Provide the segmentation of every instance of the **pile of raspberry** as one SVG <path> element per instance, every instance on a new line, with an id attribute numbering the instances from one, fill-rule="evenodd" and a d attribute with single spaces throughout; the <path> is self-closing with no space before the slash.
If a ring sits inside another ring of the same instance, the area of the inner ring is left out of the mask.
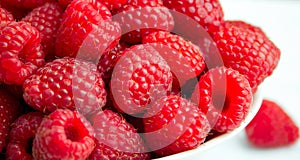
<path id="1" fill-rule="evenodd" d="M 0 149 L 1 157 L 9 160 L 20 159 L 55 160 L 59 159 L 88 160 L 115 159 L 142 160 L 162 157 L 194 149 L 218 135 L 229 132 L 239 127 L 249 112 L 254 95 L 262 82 L 273 73 L 280 59 L 280 51 L 260 28 L 242 21 L 225 20 L 221 5 L 218 0 L 207 0 L 201 1 L 185 0 L 31 0 L 0 0 L 0 138 Z M 262 119 L 267 119 L 269 114 L 262 114 L 247 130 L 253 143 L 262 146 L 272 147 L 294 143 L 299 138 L 299 129 L 287 115 L 281 126 L 270 123 L 270 129 L 276 129 L 279 138 L 288 137 L 285 141 L 276 141 L 272 139 L 265 143 L 257 138 L 265 138 L 258 133 L 264 126 L 254 126 Z M 274 110 L 275 114 L 269 121 L 283 117 L 283 111 Z M 284 131 L 277 127 L 288 128 L 288 134 L 279 134 Z M 265 134 L 266 138 L 277 136 Z"/>

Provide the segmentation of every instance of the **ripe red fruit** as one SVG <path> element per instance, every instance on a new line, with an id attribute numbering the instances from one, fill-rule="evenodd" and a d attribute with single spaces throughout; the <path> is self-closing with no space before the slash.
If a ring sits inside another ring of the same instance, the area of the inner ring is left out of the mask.
<path id="1" fill-rule="evenodd" d="M 128 0 L 128 3 L 126 4 L 131 5 L 135 7 L 144 7 L 148 6 L 152 7 L 163 6 L 163 1 L 161 0 L 151 0 L 153 1 L 145 0 Z"/>
<path id="2" fill-rule="evenodd" d="M 120 58 L 124 53 L 124 50 L 129 46 L 126 44 L 121 42 L 112 49 L 104 53 L 99 60 L 98 64 L 97 66 L 100 73 L 104 81 L 108 82 L 110 79 L 115 65 Z"/>
<path id="3" fill-rule="evenodd" d="M 262 83 L 264 79 L 272 74 L 278 63 L 280 58 L 280 51 L 272 41 L 263 33 L 261 29 L 241 21 L 225 21 L 221 26 L 213 29 L 211 33 L 212 37 L 216 43 L 224 62 L 224 65 L 227 67 L 232 68 L 238 71 L 242 74 L 245 75 L 249 82 L 253 92 L 256 91 L 258 86 Z"/>
<path id="4" fill-rule="evenodd" d="M 248 80 L 242 75 L 239 72 L 229 68 L 223 67 L 218 67 L 210 70 L 201 77 L 192 95 L 192 101 L 196 103 L 204 114 L 206 114 L 211 125 L 213 129 L 219 132 L 225 132 L 230 131 L 236 128 L 240 125 L 247 115 L 252 101 L 252 94 L 250 86 Z"/>
<path id="5" fill-rule="evenodd" d="M 224 15 L 223 12 L 222 7 L 219 1 L 217 0 L 205 0 L 201 1 L 195 0 L 163 0 L 163 5 L 172 10 L 176 11 L 176 12 L 172 12 L 175 20 L 175 24 L 179 24 L 174 27 L 181 30 L 186 29 L 188 28 L 180 22 L 184 21 L 182 22 L 189 22 L 187 21 L 182 19 L 180 14 L 176 13 L 177 11 L 178 12 L 185 15 L 189 17 L 206 29 L 211 25 L 216 26 L 220 25 L 220 24 L 223 20 Z M 184 27 L 186 28 L 181 28 Z"/>
<path id="6" fill-rule="evenodd" d="M 14 7 L 18 8 L 33 9 L 43 5 L 48 2 L 55 2 L 55 0 L 2 0 L 3 2 L 4 3 L 10 6 L 14 6 Z"/>
<path id="7" fill-rule="evenodd" d="M 2 88 L 0 88 L 0 132 L 0 153 L 2 152 L 5 147 L 6 147 L 9 135 L 9 132 L 11 128 L 11 124 L 15 121 L 22 112 L 22 107 L 19 101 L 15 100 L 13 96 L 9 94 L 10 93 Z"/>
<path id="8" fill-rule="evenodd" d="M 128 3 L 128 0 L 98 0 L 105 5 L 106 5 L 107 8 L 112 11 L 115 10 L 119 9 L 120 8 L 124 5 Z"/>
<path id="9" fill-rule="evenodd" d="M 14 21 L 14 19 L 13 15 L 4 8 L 3 9 L 0 5 L 0 24 L 6 23 L 7 22 Z"/>
<path id="10" fill-rule="evenodd" d="M 45 113 L 50 113 L 54 111 L 59 108 L 65 108 L 73 110 L 77 110 L 81 113 L 85 115 L 90 114 L 100 109 L 105 105 L 106 99 L 106 93 L 104 83 L 95 65 L 89 62 L 73 59 L 75 58 L 63 58 L 61 59 L 57 59 L 52 62 L 47 63 L 44 67 L 41 68 L 24 82 L 23 87 L 24 92 L 23 96 L 26 103 L 35 109 Z"/>
<path id="11" fill-rule="evenodd" d="M 186 40 L 178 35 L 171 34 L 170 32 L 158 31 L 159 32 L 154 32 L 150 34 L 143 38 L 143 43 L 146 44 L 148 43 L 155 47 L 155 49 L 159 50 L 160 54 L 167 62 L 171 69 L 171 70 L 178 80 L 181 87 L 187 80 L 197 77 L 203 71 L 206 66 L 204 60 L 202 53 L 198 47 L 190 42 Z"/>
<path id="12" fill-rule="evenodd" d="M 299 128 L 288 114 L 282 109 L 280 105 L 275 102 L 270 100 L 264 99 L 260 108 L 257 114 L 254 118 L 248 125 L 245 130 L 248 139 L 251 144 L 256 147 L 267 148 L 281 147 L 293 144 L 299 139 Z"/>
<path id="13" fill-rule="evenodd" d="M 141 43 L 143 37 L 155 31 L 163 30 L 164 31 L 171 31 L 174 26 L 174 21 L 172 16 L 168 9 L 162 5 L 162 1 L 160 0 L 151 1 L 145 0 L 129 0 L 128 4 L 119 9 L 112 19 L 120 23 L 123 32 L 122 39 L 124 41 L 131 44 L 136 44 Z"/>
<path id="14" fill-rule="evenodd" d="M 210 125 L 206 117 L 198 108 L 198 107 L 188 100 L 178 96 L 166 96 L 168 97 L 163 97 L 159 100 L 153 105 L 153 109 L 146 113 L 143 120 L 145 133 L 144 137 L 147 144 L 154 152 L 160 156 L 165 156 L 196 148 L 204 141 L 207 135 L 211 129 Z"/>
<path id="15" fill-rule="evenodd" d="M 29 160 L 33 159 L 31 151 L 32 145 L 32 141 L 34 138 L 37 130 L 39 126 L 43 119 L 44 115 L 40 112 L 30 112 L 21 116 L 15 121 L 12 124 L 12 128 L 9 135 L 9 142 L 6 149 L 6 159 L 9 160 L 15 160 L 20 159 L 25 160 Z"/>
<path id="16" fill-rule="evenodd" d="M 36 69 L 44 64 L 44 52 L 42 51 L 40 35 L 37 29 L 29 24 L 25 22 L 11 22 L 4 25 L 0 26 L 0 81 L 9 84 L 13 84 L 22 85 L 25 79 L 33 73 Z"/>
<path id="17" fill-rule="evenodd" d="M 41 41 L 42 46 L 47 58 L 52 58 L 53 60 L 55 53 L 55 42 L 58 28 L 59 28 L 61 21 L 62 16 L 64 11 L 62 7 L 56 2 L 51 2 L 53 3 L 46 3 L 43 5 L 34 9 L 25 17 L 21 20 L 29 23 L 37 29 L 40 33 Z"/>
<path id="18" fill-rule="evenodd" d="M 166 95 L 170 92 L 172 83 L 172 75 L 169 67 L 160 55 L 158 51 L 150 45 L 146 44 L 142 44 L 140 45 L 136 45 L 124 51 L 123 56 L 119 60 L 116 65 L 114 69 L 111 81 L 110 88 L 115 106 L 119 111 L 124 112 L 128 114 L 136 114 L 144 112 L 150 108 L 152 103 L 162 96 Z"/>
<path id="19" fill-rule="evenodd" d="M 76 57 L 92 61 L 99 60 L 101 54 L 113 48 L 119 41 L 121 32 L 119 24 L 116 22 L 111 21 L 111 14 L 109 10 L 102 4 L 96 0 L 74 0 L 69 4 L 64 13 L 60 27 L 58 30 L 56 44 L 56 56 L 61 57 Z"/>
<path id="20" fill-rule="evenodd" d="M 150 156 L 141 137 L 133 126 L 126 121 L 123 117 L 116 113 L 110 110 L 105 110 L 97 113 L 91 118 L 91 122 L 95 130 L 96 145 L 95 148 L 87 160 L 95 160 L 116 159 L 121 159 L 144 160 L 149 160 Z"/>
<path id="21" fill-rule="evenodd" d="M 35 137 L 33 141 L 33 145 L 32 150 L 34 159 L 45 159 L 49 160 L 64 159 L 75 159 L 82 160 L 86 159 L 93 150 L 95 144 L 93 134 L 93 130 L 91 124 L 81 115 L 75 111 L 71 111 L 67 109 L 58 109 L 53 112 L 42 121 L 36 133 Z"/>

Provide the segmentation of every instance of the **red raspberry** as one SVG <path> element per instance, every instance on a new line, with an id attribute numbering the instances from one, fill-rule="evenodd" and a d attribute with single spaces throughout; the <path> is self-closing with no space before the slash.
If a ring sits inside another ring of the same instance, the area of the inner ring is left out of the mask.
<path id="1" fill-rule="evenodd" d="M 94 150 L 89 157 L 88 160 L 96 160 L 117 159 L 121 159 L 142 160 L 150 160 L 150 155 L 146 152 L 146 148 L 142 139 L 138 133 L 137 133 L 135 128 L 130 124 L 120 115 L 109 110 L 105 110 L 98 113 L 94 115 L 91 121 L 95 130 L 96 141 L 96 145 Z"/>
<path id="2" fill-rule="evenodd" d="M 127 4 L 128 0 L 97 0 L 101 3 L 105 5 L 108 9 L 112 11 L 120 8 L 124 5 Z M 65 8 L 73 1 L 71 0 L 58 0 L 58 1 L 62 7 L 63 6 Z"/>
<path id="3" fill-rule="evenodd" d="M 106 5 L 109 10 L 116 10 L 120 8 L 124 5 L 128 3 L 128 0 L 99 0 L 100 2 Z"/>
<path id="4" fill-rule="evenodd" d="M 172 30 L 174 25 L 174 21 L 172 16 L 168 9 L 162 5 L 162 1 L 160 0 L 153 1 L 143 0 L 130 0 L 127 5 L 124 6 L 118 10 L 118 14 L 114 15 L 113 19 L 119 22 L 122 28 L 123 33 L 122 38 L 125 42 L 132 44 L 137 44 L 141 42 L 143 37 L 152 32 L 160 30 L 168 31 Z"/>
<path id="5" fill-rule="evenodd" d="M 47 3 L 37 8 L 36 8 L 32 11 L 25 17 L 21 20 L 29 23 L 37 29 L 40 33 L 41 39 L 41 43 L 43 47 L 43 49 L 47 57 L 49 57 L 53 58 L 54 56 L 55 48 L 54 50 L 57 31 L 58 29 L 61 21 L 62 13 L 63 15 L 63 10 L 57 2 L 52 2 L 54 3 Z"/>
<path id="6" fill-rule="evenodd" d="M 253 92 L 255 92 L 258 86 L 262 83 L 264 79 L 272 74 L 277 65 L 280 58 L 280 51 L 272 41 L 263 33 L 261 29 L 241 21 L 225 21 L 220 27 L 213 29 L 213 32 L 211 33 L 212 37 L 216 43 L 224 62 L 224 65 L 227 67 L 232 68 L 238 71 L 242 74 L 245 75 L 249 82 Z"/>
<path id="7" fill-rule="evenodd" d="M 161 31 L 155 32 L 150 34 L 143 39 L 143 43 L 148 43 L 155 46 L 160 51 L 160 55 L 167 61 L 172 71 L 177 78 L 181 86 L 189 79 L 194 78 L 199 75 L 205 69 L 205 64 L 203 56 L 199 48 L 190 42 L 177 35 L 172 34 L 168 32 Z"/>
<path id="8" fill-rule="evenodd" d="M 134 46 L 126 50 L 124 54 L 119 60 L 114 69 L 111 81 L 111 91 L 113 100 L 117 109 L 128 114 L 135 114 L 140 113 L 146 111 L 150 107 L 152 102 L 165 95 L 171 90 L 172 79 L 172 75 L 169 67 L 160 55 L 158 51 L 150 45 L 143 44 Z"/>
<path id="9" fill-rule="evenodd" d="M 204 0 L 200 1 L 196 0 L 163 0 L 164 5 L 170 9 L 176 11 L 185 15 L 189 17 L 206 29 L 211 25 L 218 26 L 223 20 L 224 15 L 223 12 L 222 7 L 219 1 L 217 0 Z M 187 27 L 181 24 L 187 24 L 185 23 L 181 23 L 182 21 L 185 22 L 181 15 L 175 12 L 172 12 L 175 20 L 175 24 L 180 24 L 175 26 L 176 28 L 179 27 L 179 29 L 187 29 Z"/>
<path id="10" fill-rule="evenodd" d="M 119 44 L 109 51 L 103 54 L 99 60 L 98 65 L 98 69 L 104 80 L 108 81 L 111 77 L 113 70 L 114 67 L 117 62 L 124 53 L 124 51 L 128 46 L 127 44 L 123 43 L 119 43 Z"/>
<path id="11" fill-rule="evenodd" d="M 50 113 L 59 108 L 65 108 L 73 110 L 76 109 L 81 113 L 85 115 L 90 114 L 102 108 L 105 104 L 106 99 L 106 95 L 104 83 L 95 65 L 91 63 L 85 61 L 77 60 L 73 58 L 64 58 L 60 59 L 57 59 L 52 62 L 47 63 L 44 67 L 41 68 L 24 82 L 23 87 L 24 92 L 23 97 L 27 104 L 36 109 L 42 112 L 46 113 Z"/>
<path id="12" fill-rule="evenodd" d="M 245 118 L 248 113 L 252 100 L 252 94 L 251 89 L 249 83 L 246 78 L 237 71 L 230 68 L 222 67 L 218 67 L 210 70 L 201 77 L 198 83 L 192 96 L 192 101 L 199 105 L 200 110 L 207 115 L 208 119 L 214 130 L 221 132 L 225 132 L 230 131 L 238 127 Z"/>
<path id="13" fill-rule="evenodd" d="M 145 0 L 128 0 L 128 4 L 133 6 L 136 7 L 140 7 L 138 6 L 143 7 L 149 6 L 152 7 L 163 6 L 163 1 L 161 0 L 151 0 L 153 1 Z"/>
<path id="14" fill-rule="evenodd" d="M 49 160 L 64 159 L 72 159 L 83 160 L 87 158 L 93 150 L 95 145 L 93 135 L 93 131 L 92 127 L 88 121 L 81 115 L 77 112 L 66 109 L 58 109 L 53 112 L 42 121 L 38 129 L 33 141 L 33 145 L 32 150 L 34 159 L 45 159 Z"/>
<path id="15" fill-rule="evenodd" d="M 299 138 L 299 128 L 288 114 L 282 109 L 280 105 L 275 102 L 270 100 L 264 99 L 260 108 L 257 114 L 254 118 L 246 128 L 246 134 L 249 141 L 253 146 L 263 148 L 270 148 L 287 146 L 292 144 L 296 142 Z"/>
<path id="16" fill-rule="evenodd" d="M 19 101 L 16 101 L 13 96 L 8 93 L 8 91 L 7 91 L 2 88 L 0 88 L 0 125 L 1 123 L 0 130 L 0 154 L 6 146 L 7 144 L 9 133 L 11 126 L 11 125 L 18 117 L 22 112 L 22 107 Z"/>
<path id="17" fill-rule="evenodd" d="M 32 149 L 32 141 L 41 122 L 42 122 L 44 115 L 40 112 L 30 112 L 21 116 L 12 124 L 12 128 L 9 135 L 10 136 L 8 145 L 6 151 L 6 159 L 9 160 L 15 160 L 20 159 L 25 160 L 29 160 L 33 159 L 31 151 Z"/>
<path id="18" fill-rule="evenodd" d="M 14 21 L 14 19 L 13 15 L 4 8 L 3 9 L 0 5 L 0 24 L 12 21 Z"/>
<path id="19" fill-rule="evenodd" d="M 226 21 L 223 23 L 228 23 L 226 24 L 235 26 L 248 30 L 250 30 L 256 33 L 263 35 L 265 35 L 264 31 L 260 28 L 246 23 L 247 22 L 241 21 Z"/>
<path id="20" fill-rule="evenodd" d="M 57 0 L 2 0 L 2 3 L 5 3 L 6 5 L 13 6 L 17 8 L 20 8 L 33 9 L 43 5 L 48 2 L 54 2 Z"/>
<path id="21" fill-rule="evenodd" d="M 58 33 L 56 43 L 56 55 L 59 57 L 63 57 L 67 56 L 72 57 L 77 57 L 93 61 L 99 59 L 102 53 L 111 49 L 116 45 L 120 37 L 121 32 L 119 24 L 115 22 L 111 21 L 111 14 L 109 10 L 102 4 L 96 0 L 75 0 L 66 8 Z"/>
<path id="22" fill-rule="evenodd" d="M 181 152 L 195 148 L 199 146 L 205 139 L 207 135 L 211 129 L 210 125 L 206 117 L 198 108 L 198 107 L 186 99 L 178 96 L 167 96 L 169 97 L 164 97 L 154 103 L 153 108 L 156 108 L 148 112 L 143 116 L 148 118 L 143 118 L 145 134 L 145 138 L 146 142 L 151 149 L 155 151 L 159 156 L 165 156 Z"/>
<path id="23" fill-rule="evenodd" d="M 32 26 L 25 22 L 10 22 L 3 26 L 0 26 L 0 81 L 9 84 L 13 84 L 22 85 L 25 79 L 33 73 L 36 69 L 44 64 L 44 54 L 40 43 L 41 39 L 40 38 L 39 33 L 36 28 Z"/>

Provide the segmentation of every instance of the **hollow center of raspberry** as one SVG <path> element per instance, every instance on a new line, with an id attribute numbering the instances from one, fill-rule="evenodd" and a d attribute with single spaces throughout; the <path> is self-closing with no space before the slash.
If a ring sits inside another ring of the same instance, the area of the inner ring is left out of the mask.
<path id="1" fill-rule="evenodd" d="M 72 141 L 79 141 L 83 139 L 84 137 L 88 135 L 88 132 L 85 127 L 82 123 L 74 122 L 76 123 L 69 124 L 65 127 L 65 131 L 67 139 L 70 139 Z"/>
<path id="2" fill-rule="evenodd" d="M 230 102 L 230 98 L 226 95 L 222 94 L 215 94 L 214 96 L 213 94 L 212 100 L 213 104 L 218 111 L 223 112 L 228 110 Z"/>
<path id="3" fill-rule="evenodd" d="M 81 137 L 77 132 L 78 132 L 76 127 L 74 126 L 68 126 L 65 130 L 67 138 L 73 141 L 78 141 L 82 138 Z"/>

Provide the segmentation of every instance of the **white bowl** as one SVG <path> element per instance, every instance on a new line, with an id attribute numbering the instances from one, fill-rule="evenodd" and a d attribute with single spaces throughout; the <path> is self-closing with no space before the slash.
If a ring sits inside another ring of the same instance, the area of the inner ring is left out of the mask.
<path id="1" fill-rule="evenodd" d="M 239 127 L 232 131 L 221 135 L 209 140 L 206 142 L 202 144 L 197 148 L 192 150 L 187 151 L 172 155 L 160 158 L 154 159 L 152 160 L 181 160 L 189 158 L 189 159 L 195 156 L 199 155 L 209 149 L 231 138 L 236 135 L 244 129 L 250 122 L 254 117 L 258 111 L 261 105 L 263 99 L 262 94 L 260 89 L 259 88 L 253 97 L 252 105 L 251 106 L 248 115 Z"/>

